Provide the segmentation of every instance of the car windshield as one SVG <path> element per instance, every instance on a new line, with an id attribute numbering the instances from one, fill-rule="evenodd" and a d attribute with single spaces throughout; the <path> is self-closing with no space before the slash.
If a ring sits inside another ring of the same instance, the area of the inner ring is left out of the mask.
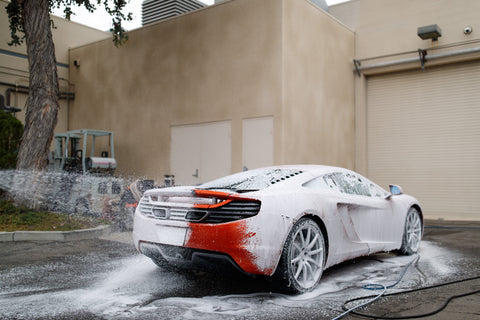
<path id="1" fill-rule="evenodd" d="M 247 171 L 225 177 L 200 185 L 198 189 L 219 190 L 230 190 L 236 192 L 246 192 L 262 190 L 274 184 L 285 180 L 301 173 L 302 171 L 290 169 L 280 169 L 267 169 Z"/>

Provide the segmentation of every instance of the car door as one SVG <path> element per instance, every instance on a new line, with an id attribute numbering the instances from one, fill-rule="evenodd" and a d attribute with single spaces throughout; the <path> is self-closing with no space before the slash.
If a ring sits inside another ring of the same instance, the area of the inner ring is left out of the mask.
<path id="1" fill-rule="evenodd" d="M 351 238 L 353 242 L 359 241 L 365 243 L 369 243 L 371 250 L 382 249 L 384 243 L 394 241 L 391 223 L 392 219 L 392 209 L 391 202 L 385 199 L 387 194 L 385 191 L 367 179 L 360 175 L 349 171 L 333 173 L 331 177 L 335 180 L 342 195 L 342 201 L 337 204 L 340 215 L 345 226 L 352 226 L 355 231 Z"/>

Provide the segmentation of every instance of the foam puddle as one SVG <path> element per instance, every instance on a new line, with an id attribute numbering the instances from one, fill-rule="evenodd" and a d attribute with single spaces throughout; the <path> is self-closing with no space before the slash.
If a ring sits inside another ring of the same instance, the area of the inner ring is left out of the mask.
<path id="1" fill-rule="evenodd" d="M 78 305 L 82 307 L 86 306 L 90 306 L 91 310 L 96 313 L 114 314 L 120 311 L 124 310 L 125 306 L 138 303 L 149 297 L 149 294 L 140 294 L 137 292 L 133 292 L 129 289 L 133 286 L 147 285 L 156 267 L 150 264 L 142 257 L 134 257 L 122 262 L 120 269 L 111 273 L 101 282 L 96 285 L 92 288 L 73 293 L 77 298 Z"/>
<path id="2" fill-rule="evenodd" d="M 158 312 L 169 308 L 176 310 L 175 314 L 185 319 L 211 319 L 217 317 L 247 316 L 259 311 L 268 312 L 275 312 L 282 309 L 303 308 L 321 305 L 329 306 L 330 314 L 340 310 L 343 302 L 352 298 L 372 294 L 361 288 L 362 285 L 374 282 L 389 285 L 396 281 L 406 265 L 411 262 L 414 256 L 387 255 L 380 257 L 381 261 L 364 259 L 358 263 L 334 268 L 325 274 L 318 288 L 310 292 L 299 295 L 288 295 L 266 292 L 262 293 L 244 294 L 220 296 L 210 296 L 198 298 L 186 298 L 176 297 L 156 300 L 145 306 L 138 306 L 129 310 L 129 314 L 136 315 Z M 402 290 L 421 285 L 424 275 L 412 265 L 407 272 L 403 280 L 394 291 Z M 438 250 L 441 255 L 448 255 L 449 251 L 430 243 L 421 251 Z M 426 260 L 431 258 L 436 259 L 437 254 L 427 254 L 424 260 L 435 265 L 439 266 L 436 262 Z M 447 267 L 439 265 L 446 271 Z M 453 272 L 451 268 L 448 272 Z"/>
<path id="3" fill-rule="evenodd" d="M 0 317 L 25 319 L 42 317 L 49 318 L 84 312 L 108 319 L 127 318 L 139 319 L 153 317 L 160 314 L 166 319 L 209 319 L 247 317 L 260 314 L 267 315 L 280 315 L 294 308 L 315 308 L 326 318 L 338 315 L 344 301 L 352 298 L 369 295 L 361 286 L 369 283 L 392 284 L 397 280 L 404 268 L 414 257 L 388 254 L 378 254 L 370 258 L 357 259 L 355 263 L 348 263 L 332 268 L 325 273 L 318 288 L 311 292 L 299 295 L 288 295 L 266 292 L 197 297 L 173 297 L 195 280 L 187 279 L 184 275 L 161 270 L 146 257 L 139 255 L 110 262 L 108 269 L 112 271 L 94 275 L 103 279 L 86 288 L 76 289 L 63 289 L 39 292 L 36 288 L 22 288 L 26 295 L 0 295 Z M 419 253 L 421 259 L 409 268 L 401 282 L 388 292 L 399 291 L 441 282 L 457 272 L 461 266 L 455 266 L 461 260 L 459 254 L 427 241 L 423 241 Z M 18 272 L 14 273 L 10 276 L 18 276 Z M 156 298 L 160 296 L 169 298 Z"/>
<path id="4" fill-rule="evenodd" d="M 0 318 L 19 318 L 26 319 L 43 317 L 49 318 L 70 313 L 86 312 L 107 317 L 123 314 L 132 306 L 138 305 L 151 299 L 152 294 L 158 292 L 159 288 L 174 289 L 187 284 L 183 276 L 171 273 L 164 273 L 147 258 L 141 255 L 112 262 L 119 265 L 112 271 L 104 274 L 104 279 L 88 288 L 76 289 L 62 289 L 60 284 L 59 289 L 45 290 L 39 290 L 39 288 L 22 288 L 22 294 L 12 290 L 8 293 L 4 292 L 0 295 Z M 17 272 L 6 276 L 16 276 Z"/>
<path id="5" fill-rule="evenodd" d="M 419 251 L 420 257 L 421 258 L 420 262 L 425 263 L 429 268 L 422 268 L 428 270 L 437 277 L 444 277 L 455 273 L 459 268 L 451 263 L 461 258 L 460 254 L 454 251 L 448 250 L 435 244 L 434 242 L 426 241 L 421 241 L 421 247 Z"/>
<path id="6" fill-rule="evenodd" d="M 152 298 L 154 294 L 163 289 L 167 291 L 186 285 L 186 280 L 182 275 L 170 272 L 164 273 L 147 258 L 143 256 L 136 256 L 122 261 L 120 268 L 108 274 L 106 278 L 92 288 L 78 291 L 72 293 L 76 300 L 79 308 L 87 308 L 92 312 L 96 314 L 100 314 L 107 317 L 125 313 L 133 307 L 142 304 Z"/>

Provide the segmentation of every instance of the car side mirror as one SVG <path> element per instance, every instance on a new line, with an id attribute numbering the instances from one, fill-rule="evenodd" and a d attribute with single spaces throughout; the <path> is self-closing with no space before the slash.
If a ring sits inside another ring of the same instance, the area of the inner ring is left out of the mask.
<path id="1" fill-rule="evenodd" d="M 403 191 L 401 187 L 397 185 L 389 185 L 390 194 L 387 197 L 387 199 L 389 199 L 394 195 L 399 195 L 403 194 Z"/>

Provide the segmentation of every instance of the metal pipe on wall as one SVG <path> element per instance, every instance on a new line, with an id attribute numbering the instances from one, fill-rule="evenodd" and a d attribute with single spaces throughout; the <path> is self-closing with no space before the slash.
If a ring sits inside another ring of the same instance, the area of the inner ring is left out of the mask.
<path id="1" fill-rule="evenodd" d="M 10 105 L 10 100 L 11 92 L 18 92 L 28 94 L 29 92 L 29 87 L 27 86 L 14 84 L 12 83 L 4 82 L 0 81 L 0 85 L 11 87 L 6 90 L 6 105 Z M 66 99 L 67 100 L 71 100 L 75 98 L 75 93 L 73 92 L 59 92 L 59 99 L 62 100 Z"/>
<path id="2" fill-rule="evenodd" d="M 415 57 L 397 60 L 385 62 L 363 66 L 361 64 L 362 60 L 354 60 L 355 66 L 356 64 L 355 70 L 360 72 L 361 71 L 379 68 L 394 66 L 402 64 L 410 63 L 415 62 L 423 62 L 420 56 Z M 480 52 L 480 47 L 473 48 L 444 53 L 432 54 L 427 54 L 424 58 L 429 60 L 427 61 L 443 58 L 447 58 L 460 55 L 465 55 Z"/>

